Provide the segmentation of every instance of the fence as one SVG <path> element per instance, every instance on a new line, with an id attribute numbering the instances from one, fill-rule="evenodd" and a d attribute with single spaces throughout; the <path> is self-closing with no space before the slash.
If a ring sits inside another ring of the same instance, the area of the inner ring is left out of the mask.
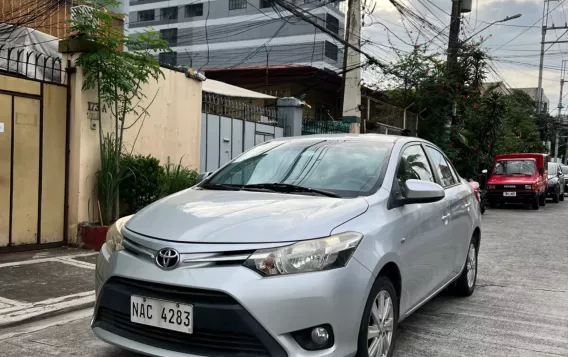
<path id="1" fill-rule="evenodd" d="M 337 121 L 328 121 L 306 120 L 302 120 L 302 135 L 323 134 L 349 133 L 350 129 L 350 125 L 349 124 Z"/>
<path id="2" fill-rule="evenodd" d="M 3 43 L 0 47 L 0 72 L 8 73 L 14 75 L 36 80 L 61 84 L 66 82 L 65 75 L 62 65 L 61 59 L 57 57 L 52 57 L 33 51 L 21 46 L 15 47 L 10 47 Z"/>
<path id="3" fill-rule="evenodd" d="M 408 128 L 414 133 L 417 129 L 417 123 L 418 117 L 415 113 L 411 112 L 406 109 L 398 107 L 370 97 L 363 97 L 362 100 L 364 107 L 361 114 L 362 116 L 362 122 L 365 123 L 366 132 L 371 133 L 375 133 L 396 135 L 401 133 L 404 128 Z"/>
<path id="4" fill-rule="evenodd" d="M 247 121 L 258 122 L 270 125 L 278 125 L 278 109 L 275 107 L 267 107 L 260 105 L 245 102 L 241 100 L 212 93 L 203 92 L 202 101 L 203 106 L 202 109 L 203 113 L 214 114 L 228 117 L 237 118 Z"/>
<path id="5" fill-rule="evenodd" d="M 200 161 L 200 172 L 214 171 L 245 151 L 265 141 L 284 136 L 284 128 L 278 125 L 279 110 L 275 107 L 265 107 L 255 104 L 242 102 L 237 99 L 206 92 L 203 92 L 202 102 L 203 106 L 202 111 Z"/>

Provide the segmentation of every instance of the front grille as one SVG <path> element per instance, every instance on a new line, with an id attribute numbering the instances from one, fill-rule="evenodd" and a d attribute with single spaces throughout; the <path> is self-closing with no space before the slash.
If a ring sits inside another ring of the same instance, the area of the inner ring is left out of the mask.
<path id="1" fill-rule="evenodd" d="M 126 338 L 163 349 L 208 356 L 256 356 L 261 357 L 270 356 L 267 350 L 255 337 L 240 333 L 223 333 L 212 331 L 196 331 L 192 334 L 188 334 L 139 324 L 131 322 L 129 314 L 121 313 L 105 308 L 101 308 L 98 312 L 98 321 L 101 327 L 108 331 L 122 336 Z"/>
<path id="2" fill-rule="evenodd" d="M 495 187 L 495 189 L 502 190 L 525 190 L 525 184 L 517 185 L 512 184 L 508 184 L 506 185 L 494 185 Z"/>
<path id="3" fill-rule="evenodd" d="M 112 277 L 104 284 L 99 295 L 97 312 L 93 327 L 98 327 L 125 338 L 148 345 L 177 352 L 206 356 L 225 357 L 287 357 L 286 352 L 258 322 L 232 297 L 222 292 L 141 281 L 120 277 Z M 130 322 L 130 301 L 132 295 L 189 304 L 193 304 L 195 317 L 193 335 Z"/>

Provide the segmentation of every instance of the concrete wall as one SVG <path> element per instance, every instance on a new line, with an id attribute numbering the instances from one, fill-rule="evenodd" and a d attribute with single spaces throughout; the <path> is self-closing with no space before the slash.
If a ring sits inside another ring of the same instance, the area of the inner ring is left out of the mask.
<path id="1" fill-rule="evenodd" d="M 162 69 L 165 77 L 158 82 L 151 81 L 142 89 L 147 98 L 140 103 L 142 107 L 148 106 L 148 115 L 142 118 L 130 128 L 125 131 L 124 140 L 124 147 L 144 155 L 150 154 L 160 159 L 162 163 L 177 162 L 182 158 L 184 166 L 199 169 L 199 156 L 201 125 L 201 82 L 186 78 L 183 73 Z M 82 91 L 83 75 L 79 67 L 71 78 L 71 117 L 70 140 L 69 189 L 69 222 L 68 231 L 70 243 L 76 242 L 78 223 L 83 222 L 94 222 L 98 221 L 95 186 L 95 174 L 100 166 L 98 121 L 91 118 L 97 118 L 97 111 L 93 104 L 97 102 L 96 90 Z M 103 129 L 106 133 L 111 129 L 110 108 L 101 106 L 101 117 Z M 133 113 L 126 118 L 126 126 L 132 125 L 137 117 Z"/>

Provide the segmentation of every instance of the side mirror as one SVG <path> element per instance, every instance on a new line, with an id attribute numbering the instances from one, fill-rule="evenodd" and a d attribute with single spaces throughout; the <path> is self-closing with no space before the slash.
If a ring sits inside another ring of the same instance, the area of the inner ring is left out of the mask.
<path id="1" fill-rule="evenodd" d="M 404 194 L 404 198 L 401 199 L 403 204 L 408 204 L 429 203 L 436 202 L 442 200 L 445 196 L 445 192 L 443 188 L 438 184 L 430 182 L 419 180 L 411 179 L 406 181 L 405 185 Z"/>
<path id="2" fill-rule="evenodd" d="M 482 172 L 482 174 L 487 174 L 488 172 L 488 170 L 487 169 L 483 169 Z"/>
<path id="3" fill-rule="evenodd" d="M 204 180 L 212 174 L 212 172 L 206 172 L 202 173 L 198 175 L 198 180 L 197 178 L 198 183 L 202 182 Z"/>
<path id="4" fill-rule="evenodd" d="M 544 171 L 544 167 L 541 167 L 538 169 L 539 175 L 543 175 L 545 170 Z"/>

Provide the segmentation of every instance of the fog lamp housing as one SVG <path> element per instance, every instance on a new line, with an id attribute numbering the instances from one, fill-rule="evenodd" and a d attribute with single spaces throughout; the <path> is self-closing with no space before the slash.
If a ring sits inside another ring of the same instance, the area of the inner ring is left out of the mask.
<path id="1" fill-rule="evenodd" d="M 330 348 L 334 345 L 334 336 L 332 327 L 328 324 L 323 324 L 325 325 L 320 325 L 296 331 L 291 333 L 292 336 L 300 346 L 304 349 L 309 351 L 313 351 L 322 350 Z"/>

